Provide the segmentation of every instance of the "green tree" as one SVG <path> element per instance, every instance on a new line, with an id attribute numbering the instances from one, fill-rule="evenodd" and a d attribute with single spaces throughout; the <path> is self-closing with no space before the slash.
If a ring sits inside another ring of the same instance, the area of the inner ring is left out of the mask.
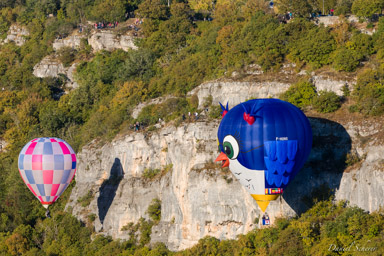
<path id="1" fill-rule="evenodd" d="M 358 52 L 357 51 L 344 48 L 341 48 L 332 53 L 332 64 L 335 70 L 340 71 L 354 72 L 360 63 L 360 60 L 362 60 L 362 55 Z"/>
<path id="2" fill-rule="evenodd" d="M 69 20 L 72 22 L 78 23 L 81 22 L 85 23 L 88 17 L 89 19 L 90 17 L 90 13 L 92 9 L 93 5 L 92 5 L 94 1 L 92 0 L 61 0 L 61 6 Z"/>
<path id="3" fill-rule="evenodd" d="M 165 3 L 161 0 L 145 0 L 139 5 L 137 10 L 136 12 L 139 17 L 144 18 L 144 22 L 142 26 L 142 29 L 144 36 L 149 37 L 151 34 L 159 29 L 160 21 L 163 21 L 169 18 L 169 9 Z M 161 45 L 164 42 L 160 42 Z"/>
<path id="4" fill-rule="evenodd" d="M 138 8 L 137 12 L 139 16 L 146 19 L 159 20 L 166 20 L 169 16 L 169 9 L 165 3 L 161 0 L 144 0 L 138 7 Z"/>
<path id="5" fill-rule="evenodd" d="M 220 26 L 223 26 L 229 24 L 233 24 L 237 21 L 241 19 L 241 6 L 236 5 L 236 3 L 232 1 L 228 1 L 226 2 L 218 3 L 216 4 L 214 12 L 213 11 L 214 22 Z"/>
<path id="6" fill-rule="evenodd" d="M 76 50 L 71 47 L 61 47 L 57 52 L 58 58 L 60 62 L 65 66 L 63 67 L 69 67 L 72 62 L 74 61 L 76 54 Z"/>
<path id="7" fill-rule="evenodd" d="M 335 9 L 335 8 L 337 5 L 338 0 L 308 0 L 309 3 L 314 11 L 320 11 L 325 15 L 327 15 L 330 11 L 331 9 Z"/>
<path id="8" fill-rule="evenodd" d="M 13 0 L 0 0 L 0 8 L 12 7 L 14 6 L 14 2 L 16 1 Z"/>
<path id="9" fill-rule="evenodd" d="M 289 50 L 290 51 L 289 58 L 291 58 L 295 61 L 303 61 L 311 65 L 312 67 L 317 68 L 330 63 L 330 55 L 334 50 L 336 45 L 334 39 L 330 33 L 330 29 L 320 26 L 322 27 L 315 28 L 308 31 L 307 35 L 298 42 L 290 47 Z"/>
<path id="10" fill-rule="evenodd" d="M 150 51 L 146 49 L 141 49 L 135 50 L 128 51 L 128 56 L 121 65 L 117 68 L 118 76 L 122 81 L 135 80 L 139 80 L 148 81 L 155 73 L 154 67 L 155 63 L 155 58 L 154 54 Z"/>
<path id="11" fill-rule="evenodd" d="M 207 0 L 189 0 L 188 2 L 191 8 L 192 9 L 196 12 L 208 13 L 209 12 L 213 10 L 214 6 L 214 5 L 213 1 Z"/>
<path id="12" fill-rule="evenodd" d="M 249 20 L 251 18 L 258 12 L 260 11 L 267 12 L 268 6 L 268 2 L 267 2 L 263 0 L 249 0 L 243 5 L 241 10 L 245 18 Z"/>
<path id="13" fill-rule="evenodd" d="M 373 14 L 378 13 L 380 13 L 382 8 L 383 8 L 381 0 L 354 0 L 352 6 L 352 13 L 358 16 L 359 17 L 370 18 Z"/>
<path id="14" fill-rule="evenodd" d="M 272 246 L 270 252 L 270 254 L 275 255 L 291 255 L 293 256 L 306 255 L 304 248 L 302 239 L 301 239 L 299 231 L 295 228 L 291 226 L 281 231 L 277 240 Z"/>
<path id="15" fill-rule="evenodd" d="M 366 34 L 360 33 L 354 33 L 351 39 L 351 40 L 346 43 L 346 47 L 349 49 L 354 50 L 360 54 L 362 58 L 363 58 L 367 59 L 370 55 L 374 53 L 373 41 L 371 36 Z"/>
<path id="16" fill-rule="evenodd" d="M 352 6 L 353 0 L 339 0 L 336 6 L 335 11 L 335 15 L 346 15 L 351 13 Z"/>
<path id="17" fill-rule="evenodd" d="M 154 31 L 150 34 L 149 34 L 148 38 L 144 39 L 143 46 L 153 52 L 158 56 L 168 55 L 179 51 L 182 46 L 183 48 L 186 44 L 186 39 L 192 29 L 192 25 L 190 20 L 191 11 L 186 3 L 176 3 L 171 5 L 171 16 L 168 20 L 160 22 L 158 30 Z"/>
<path id="18" fill-rule="evenodd" d="M 296 83 L 290 86 L 287 91 L 283 93 L 280 97 L 281 99 L 289 102 L 295 105 L 300 108 L 303 108 L 311 105 L 312 103 L 313 98 L 317 96 L 315 87 L 312 83 L 304 81 Z"/>
<path id="19" fill-rule="evenodd" d="M 56 14 L 60 4 L 60 0 L 41 0 L 39 1 L 27 1 L 27 5 L 29 4 L 33 5 L 34 11 L 38 14 L 42 14 L 46 15 L 51 14 Z"/>
<path id="20" fill-rule="evenodd" d="M 318 96 L 314 97 L 313 100 L 313 105 L 314 109 L 321 113 L 328 113 L 333 112 L 340 108 L 341 106 L 341 98 L 335 93 L 331 91 L 319 91 L 319 92 Z"/>
<path id="21" fill-rule="evenodd" d="M 58 109 L 57 103 L 52 101 L 50 101 L 43 105 L 43 106 L 39 114 L 40 126 L 44 133 L 50 136 L 58 136 L 58 131 L 64 127 L 67 120 L 67 117 L 64 112 L 63 113 L 59 107 Z"/>
<path id="22" fill-rule="evenodd" d="M 146 213 L 148 213 L 151 219 L 156 223 L 157 223 L 160 221 L 161 217 L 161 202 L 158 198 L 154 198 L 156 199 L 153 199 L 150 205 L 149 205 L 147 210 Z"/>
<path id="23" fill-rule="evenodd" d="M 277 7 L 279 13 L 283 13 L 292 12 L 294 17 L 309 17 L 310 13 L 312 12 L 312 8 L 307 0 L 299 0 L 295 1 L 287 0 L 277 0 L 276 3 L 276 9 Z"/>
<path id="24" fill-rule="evenodd" d="M 205 237 L 199 240 L 199 242 L 189 250 L 190 251 L 185 254 L 187 255 L 219 255 L 218 252 L 220 241 L 216 238 L 208 236 Z"/>
<path id="25" fill-rule="evenodd" d="M 92 12 L 93 17 L 98 21 L 104 21 L 108 22 L 119 21 L 124 21 L 125 17 L 125 6 L 123 0 L 97 0 L 93 9 Z"/>
<path id="26" fill-rule="evenodd" d="M 356 103 L 351 109 L 351 110 L 360 112 L 365 115 L 369 115 L 374 116 L 380 115 L 384 113 L 384 71 L 381 69 L 376 70 L 372 69 L 367 69 L 358 75 L 357 82 L 352 93 L 352 97 L 355 99 Z"/>
<path id="27" fill-rule="evenodd" d="M 10 22 L 6 20 L 6 18 L 2 15 L 0 15 L 0 39 L 5 39 L 7 35 L 7 32 L 9 28 L 10 24 Z"/>

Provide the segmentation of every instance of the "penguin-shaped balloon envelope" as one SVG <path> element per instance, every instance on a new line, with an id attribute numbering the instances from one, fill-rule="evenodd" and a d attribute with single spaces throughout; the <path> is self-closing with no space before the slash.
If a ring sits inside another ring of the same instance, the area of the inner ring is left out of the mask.
<path id="1" fill-rule="evenodd" d="M 218 142 L 221 153 L 215 161 L 222 161 L 222 167 L 228 166 L 230 170 L 256 201 L 264 213 L 271 200 L 277 199 L 303 166 L 310 153 L 312 144 L 312 131 L 309 121 L 302 111 L 290 103 L 277 99 L 255 99 L 241 103 L 230 110 L 222 105 L 222 119 L 218 131 Z"/>

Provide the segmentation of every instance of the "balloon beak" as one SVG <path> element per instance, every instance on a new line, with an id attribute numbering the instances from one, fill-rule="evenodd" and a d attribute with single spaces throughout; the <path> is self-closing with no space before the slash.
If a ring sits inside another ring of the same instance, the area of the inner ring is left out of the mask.
<path id="1" fill-rule="evenodd" d="M 225 153 L 221 152 L 219 156 L 216 158 L 215 162 L 219 161 L 223 161 L 222 166 L 223 167 L 228 167 L 229 165 L 229 159 Z"/>

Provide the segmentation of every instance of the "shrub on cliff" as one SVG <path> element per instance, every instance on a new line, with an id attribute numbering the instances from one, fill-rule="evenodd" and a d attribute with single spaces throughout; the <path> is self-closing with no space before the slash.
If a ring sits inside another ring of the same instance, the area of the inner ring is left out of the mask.
<path id="1" fill-rule="evenodd" d="M 352 106 L 351 106 L 350 110 L 354 112 L 359 112 L 365 115 L 376 116 L 380 115 L 384 113 L 384 69 L 380 68 L 381 69 L 367 69 L 358 75 L 357 82 L 352 93 L 352 96 L 356 103 Z"/>
<path id="2" fill-rule="evenodd" d="M 154 198 L 151 203 L 148 207 L 148 208 L 146 212 L 155 223 L 157 223 L 160 221 L 161 217 L 161 200 L 157 199 L 159 198 Z"/>
<path id="3" fill-rule="evenodd" d="M 281 99 L 289 102 L 295 105 L 300 108 L 303 108 L 311 105 L 312 103 L 313 97 L 314 99 L 317 95 L 315 86 L 311 83 L 306 81 L 302 81 L 297 83 L 290 86 L 289 89 L 280 96 Z"/>
<path id="4" fill-rule="evenodd" d="M 288 51 L 290 51 L 289 56 L 293 61 L 299 62 L 303 62 L 309 64 L 313 68 L 317 68 L 321 67 L 330 63 L 330 54 L 336 49 L 336 44 L 334 39 L 330 32 L 330 29 L 320 26 L 309 30 L 306 35 L 299 40 L 292 44 Z"/>
<path id="5" fill-rule="evenodd" d="M 328 113 L 333 112 L 335 111 L 341 107 L 341 98 L 335 93 L 331 91 L 319 91 L 319 94 L 313 98 L 313 105 L 314 109 L 321 113 Z"/>
<path id="6" fill-rule="evenodd" d="M 337 71 L 344 71 L 351 72 L 355 71 L 358 66 L 362 57 L 362 55 L 361 54 L 354 50 L 350 50 L 345 48 L 341 48 L 332 53 L 332 58 L 333 62 L 332 64 L 333 68 Z"/>

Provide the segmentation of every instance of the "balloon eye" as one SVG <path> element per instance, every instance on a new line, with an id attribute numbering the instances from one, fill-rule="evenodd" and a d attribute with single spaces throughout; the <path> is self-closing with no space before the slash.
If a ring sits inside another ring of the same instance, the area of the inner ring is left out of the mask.
<path id="1" fill-rule="evenodd" d="M 233 156 L 233 152 L 232 145 L 230 143 L 226 142 L 225 144 L 224 142 L 224 151 L 226 155 L 230 158 L 234 157 Z"/>
<path id="2" fill-rule="evenodd" d="M 239 153 L 239 145 L 237 141 L 233 136 L 229 135 L 228 135 L 224 138 L 223 143 L 224 152 L 228 157 L 228 158 L 232 160 L 237 158 L 237 157 Z"/>

